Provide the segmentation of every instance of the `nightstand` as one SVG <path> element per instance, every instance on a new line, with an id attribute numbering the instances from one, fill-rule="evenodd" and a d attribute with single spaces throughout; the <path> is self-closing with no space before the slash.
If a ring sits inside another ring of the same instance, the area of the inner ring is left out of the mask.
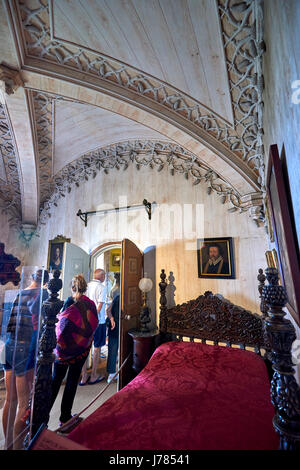
<path id="1" fill-rule="evenodd" d="M 158 329 L 151 330 L 148 332 L 142 332 L 138 330 L 128 330 L 128 334 L 133 338 L 133 362 L 132 367 L 137 374 L 145 367 L 155 349 L 155 340 L 159 333 Z"/>

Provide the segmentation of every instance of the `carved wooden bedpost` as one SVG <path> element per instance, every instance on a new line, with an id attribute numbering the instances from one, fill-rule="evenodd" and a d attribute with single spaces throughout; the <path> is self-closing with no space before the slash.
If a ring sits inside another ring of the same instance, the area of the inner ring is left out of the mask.
<path id="1" fill-rule="evenodd" d="M 265 319 L 267 315 L 268 311 L 268 309 L 267 305 L 266 305 L 263 297 L 262 296 L 262 292 L 265 285 L 266 276 L 265 275 L 263 272 L 263 269 L 260 268 L 258 271 L 259 271 L 257 278 L 259 282 L 258 290 L 260 295 L 261 302 L 260 303 L 260 309 L 262 313 L 262 318 Z"/>
<path id="2" fill-rule="evenodd" d="M 58 299 L 58 292 L 62 287 L 62 281 L 59 277 L 61 272 L 56 269 L 52 278 L 47 285 L 49 296 L 47 300 L 43 302 L 42 311 L 43 324 L 42 322 L 39 344 L 33 402 L 31 439 L 38 430 L 41 424 L 47 424 L 49 420 L 51 401 L 52 367 L 55 358 L 53 351 L 56 346 L 56 340 L 55 325 L 57 321 L 56 317 L 64 302 Z"/>
<path id="3" fill-rule="evenodd" d="M 160 342 L 162 343 L 168 341 L 167 328 L 167 303 L 166 290 L 167 286 L 165 270 L 163 268 L 160 275 L 161 281 L 159 284 L 160 294 L 160 317 L 159 322 Z"/>
<path id="4" fill-rule="evenodd" d="M 284 318 L 287 313 L 282 310 L 287 301 L 287 296 L 286 291 L 283 286 L 278 285 L 278 269 L 269 267 L 265 271 L 269 285 L 262 288 L 262 298 L 269 310 L 266 320 L 266 330 L 271 347 L 271 359 L 274 372 L 271 384 L 271 399 L 276 411 L 273 421 L 274 428 L 280 434 L 280 450 L 300 450 L 300 388 L 295 380 L 291 352 L 291 347 L 293 342 L 296 338 L 295 330 L 292 324 L 288 319 Z"/>
<path id="5" fill-rule="evenodd" d="M 167 286 L 165 270 L 163 268 L 160 275 L 161 281 L 159 284 L 160 292 L 160 315 L 159 328 L 161 332 L 165 332 L 166 330 L 166 315 L 167 305 L 166 290 Z"/>
<path id="6" fill-rule="evenodd" d="M 267 306 L 262 294 L 264 286 L 265 286 L 266 276 L 263 272 L 263 269 L 260 268 L 258 271 L 259 273 L 257 277 L 257 278 L 259 282 L 258 290 L 260 295 L 260 309 L 262 314 L 263 324 L 263 329 L 264 341 L 266 348 L 266 356 L 269 361 L 271 361 L 271 356 L 270 358 L 271 351 L 271 347 L 266 330 L 266 321 L 265 321 L 268 315 L 268 313 L 269 307 Z M 267 364 L 269 374 L 273 375 L 273 372 L 271 371 L 270 362 L 268 362 L 268 366 Z"/>

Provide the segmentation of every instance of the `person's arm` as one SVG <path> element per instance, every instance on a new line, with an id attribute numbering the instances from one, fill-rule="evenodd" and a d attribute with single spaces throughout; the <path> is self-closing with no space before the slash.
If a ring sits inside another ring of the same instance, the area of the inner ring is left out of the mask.
<path id="1" fill-rule="evenodd" d="M 112 306 L 112 302 L 107 309 L 107 317 L 109 318 L 111 325 L 111 329 L 114 329 L 115 328 L 115 324 L 114 317 L 113 317 L 111 312 Z"/>
<path id="2" fill-rule="evenodd" d="M 111 302 L 107 309 L 107 315 L 110 319 L 111 317 L 111 312 L 112 304 Z"/>
<path id="3" fill-rule="evenodd" d="M 116 326 L 116 323 L 114 317 L 116 315 L 118 320 L 119 310 L 119 295 L 116 295 L 111 305 L 110 314 L 111 316 L 110 321 L 111 319 L 112 328 L 113 330 Z"/>
<path id="4" fill-rule="evenodd" d="M 115 326 L 115 321 L 113 316 L 110 316 L 111 327 L 112 331 L 114 329 L 116 325 Z"/>
<path id="5" fill-rule="evenodd" d="M 10 312 L 10 316 L 8 321 L 7 328 L 6 332 L 9 333 L 16 332 L 17 318 L 18 312 L 19 298 L 19 294 L 17 294 L 17 295 L 13 302 Z"/>
<path id="6" fill-rule="evenodd" d="M 102 288 L 98 291 L 97 313 L 100 313 L 101 310 L 104 304 L 105 304 L 107 292 L 106 287 Z"/>

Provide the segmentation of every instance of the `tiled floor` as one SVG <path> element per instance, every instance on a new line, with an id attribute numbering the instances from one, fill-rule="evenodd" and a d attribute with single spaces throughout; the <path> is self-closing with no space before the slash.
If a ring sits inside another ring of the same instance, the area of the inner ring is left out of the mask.
<path id="1" fill-rule="evenodd" d="M 72 411 L 73 414 L 77 414 L 89 404 L 100 392 L 106 388 L 107 384 L 106 380 L 93 385 L 78 386 Z M 106 391 L 81 415 L 84 419 L 94 411 L 117 391 L 117 383 L 110 383 L 110 384 Z M 62 385 L 58 396 L 51 412 L 48 428 L 52 430 L 58 429 L 59 424 L 60 406 L 64 385 Z M 2 426 L 2 415 L 4 392 L 3 381 L 0 385 L 0 450 L 4 448 L 4 438 Z M 106 375 L 106 359 L 101 359 L 99 363 L 99 367 L 98 369 L 99 375 Z"/>

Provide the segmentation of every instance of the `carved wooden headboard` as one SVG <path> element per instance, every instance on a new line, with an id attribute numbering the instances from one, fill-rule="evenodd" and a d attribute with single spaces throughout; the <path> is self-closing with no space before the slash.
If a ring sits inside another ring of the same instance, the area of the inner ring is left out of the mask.
<path id="1" fill-rule="evenodd" d="M 259 282 L 258 288 L 261 301 L 260 308 L 262 315 L 260 316 L 235 305 L 217 295 L 207 292 L 196 299 L 171 308 L 167 308 L 166 290 L 167 286 L 165 270 L 161 270 L 160 295 L 160 332 L 162 337 L 161 342 L 177 339 L 182 340 L 185 335 L 192 341 L 198 337 L 202 342 L 211 341 L 215 344 L 224 343 L 229 346 L 236 344 L 243 348 L 250 345 L 260 355 L 262 351 L 271 382 L 271 400 L 275 410 L 273 425 L 276 431 L 280 436 L 280 450 L 300 450 L 300 387 L 296 381 L 294 366 L 292 358 L 292 346 L 297 337 L 293 324 L 285 317 L 287 312 L 283 309 L 287 302 L 287 294 L 285 288 L 279 284 L 279 274 L 276 268 L 268 267 L 263 275 L 263 270 L 259 269 L 257 278 Z M 267 278 L 268 285 L 264 285 Z M 270 371 L 268 364 L 272 366 Z"/>
<path id="2" fill-rule="evenodd" d="M 256 353 L 266 355 L 268 351 L 267 341 L 265 339 L 262 317 L 243 308 L 235 305 L 218 295 L 213 295 L 209 290 L 195 299 L 168 309 L 167 305 L 166 292 L 167 284 L 165 271 L 161 270 L 161 282 L 159 283 L 160 291 L 160 334 L 181 340 L 184 337 L 189 337 L 191 342 L 196 338 L 201 340 L 202 342 L 211 341 L 215 344 L 224 343 L 228 346 L 237 345 L 244 350 L 247 347 L 253 348 Z"/>

